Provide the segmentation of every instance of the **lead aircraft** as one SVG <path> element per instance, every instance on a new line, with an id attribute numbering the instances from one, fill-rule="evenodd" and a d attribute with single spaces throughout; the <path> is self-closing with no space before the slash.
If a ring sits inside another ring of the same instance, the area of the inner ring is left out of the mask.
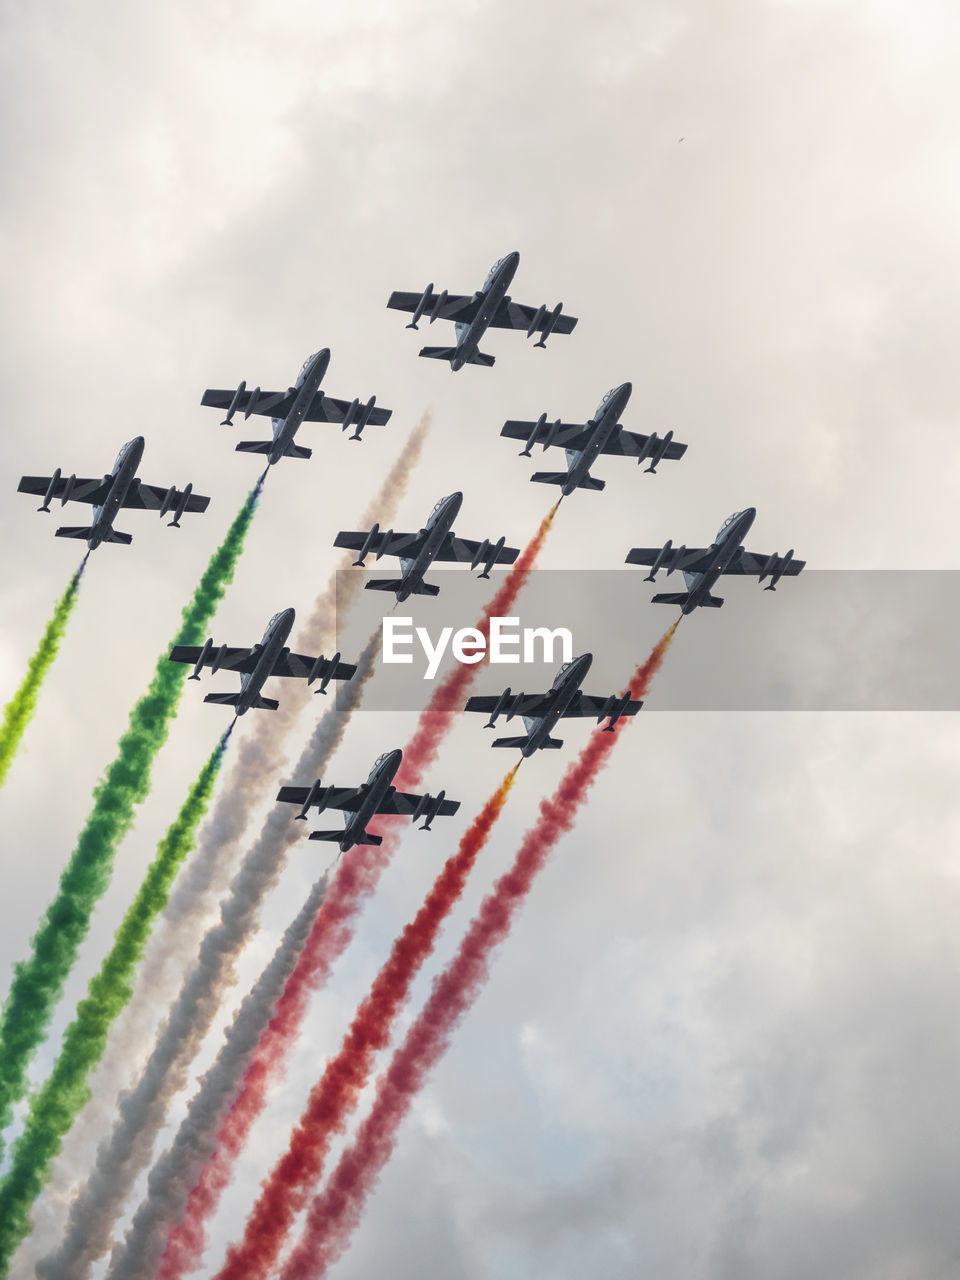
<path id="1" fill-rule="evenodd" d="M 494 544 L 485 539 L 482 543 L 456 537 L 451 530 L 462 503 L 462 492 L 455 492 L 437 502 L 424 527 L 416 533 L 381 532 L 377 522 L 368 532 L 341 531 L 335 539 L 334 546 L 360 551 L 355 566 L 364 567 L 365 557 L 373 551 L 378 561 L 383 555 L 399 556 L 403 575 L 398 579 L 374 579 L 364 584 L 370 589 L 394 592 L 399 603 L 413 594 L 438 595 L 440 587 L 424 582 L 424 574 L 434 561 L 469 562 L 471 569 L 484 565 L 480 577 L 488 578 L 494 564 L 514 564 L 520 549 L 505 546 L 505 535 Z"/>
<path id="2" fill-rule="evenodd" d="M 755 519 L 756 509 L 751 507 L 729 516 L 721 527 L 713 543 L 707 548 L 674 547 L 670 539 L 660 548 L 633 548 L 626 557 L 626 563 L 652 566 L 644 581 L 656 582 L 656 572 L 665 567 L 668 576 L 676 569 L 682 570 L 687 588 L 686 592 L 654 594 L 652 602 L 680 605 L 682 614 L 688 614 L 698 607 L 722 607 L 724 599 L 710 594 L 710 589 L 722 574 L 757 575 L 759 583 L 770 577 L 766 590 L 774 590 L 781 576 L 797 576 L 805 566 L 805 561 L 795 559 L 792 549 L 782 556 L 775 552 L 767 556 L 746 551 L 743 542 Z"/>
<path id="3" fill-rule="evenodd" d="M 663 458 L 678 459 L 686 452 L 687 445 L 673 441 L 673 430 L 668 431 L 662 439 L 656 432 L 646 435 L 628 431 L 619 425 L 619 419 L 629 401 L 633 384 L 626 382 L 608 391 L 587 423 L 548 422 L 546 413 L 541 414 L 537 421 L 507 420 L 500 436 L 527 441 L 519 456 L 532 457 L 531 450 L 536 443 L 542 444 L 544 451 L 551 446 L 563 447 L 566 452 L 567 472 L 534 472 L 531 481 L 560 485 L 562 496 L 567 496 L 577 489 L 603 490 L 606 482 L 589 475 L 590 468 L 600 454 L 634 457 L 638 464 L 650 460 L 646 471 L 652 473 Z"/>
<path id="4" fill-rule="evenodd" d="M 94 550 L 105 541 L 129 545 L 133 535 L 114 529 L 113 522 L 121 508 L 157 510 L 161 518 L 169 512 L 174 515 L 170 527 L 179 527 L 180 518 L 187 512 L 204 512 L 209 504 L 210 498 L 192 493 L 192 484 L 187 484 L 182 491 L 172 485 L 166 488 L 149 485 L 138 479 L 137 474 L 144 450 L 144 437 L 138 436 L 123 445 L 118 454 L 112 472 L 95 479 L 80 478 L 74 474 L 64 479 L 58 467 L 50 477 L 23 476 L 17 491 L 42 496 L 44 501 L 38 511 L 49 513 L 51 500 L 59 499 L 62 507 L 70 500 L 94 504 L 92 525 L 84 527 L 62 526 L 56 529 L 56 536 L 86 540 L 89 549 Z"/>
<path id="5" fill-rule="evenodd" d="M 330 808 L 339 809 L 350 815 L 343 830 L 321 830 L 312 832 L 308 839 L 336 842 L 343 854 L 356 844 L 381 845 L 382 836 L 366 831 L 366 824 L 377 814 L 409 815 L 414 823 L 423 816 L 425 820 L 421 830 L 430 830 L 434 817 L 452 815 L 459 809 L 459 801 L 446 800 L 444 790 L 435 797 L 399 791 L 391 784 L 402 760 L 402 752 L 399 748 L 378 757 L 366 781 L 357 787 L 349 788 L 322 785 L 319 779 L 310 787 L 283 786 L 280 790 L 276 800 L 302 805 L 296 818 L 306 820 L 309 809 L 315 805 L 319 811 Z"/>
<path id="6" fill-rule="evenodd" d="M 279 704 L 277 700 L 259 695 L 264 683 L 271 676 L 303 678 L 310 684 L 317 679 L 321 681 L 317 692 L 324 693 L 330 680 L 349 680 L 356 672 L 356 665 L 341 662 L 339 652 L 329 659 L 294 653 L 285 644 L 295 620 L 295 609 L 289 608 L 276 614 L 267 625 L 261 641 L 251 647 L 214 646 L 212 638 L 208 638 L 203 647 L 176 645 L 169 656 L 172 661 L 194 664 L 194 669 L 188 679 L 199 680 L 202 669 L 208 665 L 214 674 L 220 669 L 236 671 L 242 676 L 239 693 L 212 693 L 203 698 L 205 702 L 233 707 L 238 717 L 251 708 L 277 710 Z"/>
<path id="7" fill-rule="evenodd" d="M 527 734 L 523 736 L 498 738 L 493 741 L 492 747 L 520 748 L 523 757 L 528 758 L 539 749 L 559 749 L 563 744 L 562 740 L 550 737 L 550 732 L 562 717 L 596 717 L 597 725 L 608 716 L 610 721 L 603 731 L 611 731 L 622 716 L 635 716 L 642 706 L 642 700 L 632 700 L 629 689 L 622 697 L 614 694 L 604 699 L 583 694 L 580 689 L 592 663 L 592 654 L 586 653 L 562 665 L 549 691 L 543 695 L 519 693 L 514 695 L 509 687 L 497 696 L 471 696 L 465 706 L 465 711 L 478 711 L 490 713 L 486 728 L 494 727 L 499 714 L 505 714 L 507 721 L 519 714 L 523 719 Z"/>
<path id="8" fill-rule="evenodd" d="M 456 334 L 456 346 L 425 346 L 418 353 L 422 357 L 449 361 L 452 372 L 470 363 L 488 367 L 494 365 L 495 357 L 479 350 L 479 343 L 489 327 L 526 330 L 527 338 L 538 332 L 541 336 L 535 346 L 544 347 L 550 333 L 571 333 L 578 319 L 562 313 L 562 302 L 549 311 L 545 304 L 535 308 L 514 302 L 506 293 L 519 263 L 519 253 L 514 250 L 493 265 L 481 289 L 470 295 L 449 294 L 445 289 L 439 294 L 434 293 L 433 282 L 420 294 L 395 291 L 390 296 L 387 307 L 413 313 L 412 321 L 406 326 L 417 331 L 419 319 L 426 314 L 431 325 L 437 318 L 454 321 Z"/>
<path id="9" fill-rule="evenodd" d="M 246 420 L 253 414 L 272 417 L 273 439 L 268 441 L 241 441 L 235 447 L 237 451 L 265 454 L 272 466 L 283 457 L 310 459 L 312 449 L 295 444 L 294 439 L 303 421 L 340 423 L 342 430 L 354 427 L 350 440 L 359 440 L 366 425 L 384 425 L 389 419 L 393 410 L 376 408 L 376 397 L 372 396 L 363 406 L 357 398 L 350 402 L 329 397 L 319 389 L 330 360 L 330 349 L 324 348 L 306 360 L 294 385 L 284 392 L 262 392 L 259 386 L 249 393 L 243 380 L 235 391 L 208 389 L 203 393 L 201 404 L 226 409 L 226 415 L 221 425 L 231 425 L 235 412 L 242 411 Z"/>

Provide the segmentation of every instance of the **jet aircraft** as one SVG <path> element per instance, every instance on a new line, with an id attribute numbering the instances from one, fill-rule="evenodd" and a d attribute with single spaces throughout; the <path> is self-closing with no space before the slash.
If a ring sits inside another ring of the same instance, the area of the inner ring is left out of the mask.
<path id="1" fill-rule="evenodd" d="M 144 450 L 144 437 L 138 436 L 122 446 L 111 473 L 95 479 L 80 478 L 75 475 L 63 478 L 59 467 L 51 477 L 23 476 L 19 482 L 18 491 L 43 496 L 43 503 L 38 510 L 49 513 L 51 500 L 59 497 L 62 507 L 70 500 L 94 504 L 92 525 L 85 527 L 60 526 L 55 532 L 58 537 L 85 539 L 90 550 L 94 550 L 105 541 L 130 545 L 133 535 L 114 529 L 113 522 L 121 508 L 157 510 L 161 518 L 169 512 L 173 514 L 171 527 L 180 527 L 179 520 L 185 512 L 204 512 L 211 499 L 193 493 L 192 484 L 187 484 L 182 492 L 172 485 L 168 489 L 149 485 L 138 479 L 137 474 Z"/>
<path id="2" fill-rule="evenodd" d="M 548 336 L 554 332 L 564 334 L 572 332 L 578 318 L 562 314 L 562 302 L 549 312 L 545 304 L 535 308 L 516 303 L 506 293 L 519 264 L 519 253 L 513 251 L 493 265 L 481 289 L 471 295 L 449 294 L 447 290 L 435 295 L 433 283 L 429 284 L 422 294 L 394 291 L 387 304 L 388 308 L 414 312 L 408 328 L 417 329 L 420 318 L 426 314 L 431 325 L 438 318 L 455 322 L 456 344 L 452 347 L 424 346 L 418 354 L 422 357 L 449 361 L 452 372 L 469 363 L 490 367 L 495 363 L 495 357 L 479 350 L 479 344 L 489 327 L 525 330 L 528 338 L 538 331 L 541 336 L 535 346 L 544 347 Z"/>
<path id="3" fill-rule="evenodd" d="M 723 598 L 711 595 L 710 590 L 721 574 L 757 575 L 759 583 L 769 576 L 770 580 L 764 590 L 774 590 L 781 576 L 798 576 L 806 562 L 795 558 L 792 549 L 782 556 L 777 553 L 766 555 L 748 552 L 742 544 L 754 521 L 756 509 L 751 507 L 728 516 L 711 546 L 704 548 L 674 547 L 670 539 L 660 548 L 634 548 L 627 554 L 626 563 L 652 566 L 644 581 L 655 582 L 658 569 L 665 568 L 668 576 L 676 569 L 682 570 L 687 588 L 686 592 L 654 594 L 652 602 L 680 605 L 682 614 L 688 614 L 698 607 L 722 607 Z"/>
<path id="4" fill-rule="evenodd" d="M 295 609 L 288 608 L 274 615 L 267 626 L 261 641 L 252 647 L 215 647 L 210 637 L 202 647 L 176 645 L 169 656 L 172 661 L 194 664 L 194 670 L 188 679 L 199 680 L 202 669 L 207 665 L 214 674 L 220 669 L 237 671 L 242 676 L 239 694 L 211 693 L 204 698 L 205 702 L 233 707 L 238 717 L 251 708 L 276 710 L 279 705 L 277 700 L 259 695 L 264 683 L 271 676 L 305 678 L 310 685 L 318 677 L 321 683 L 318 692 L 325 693 L 329 680 L 348 680 L 356 673 L 356 664 L 342 663 L 338 652 L 330 659 L 294 653 L 285 644 L 295 620 Z"/>
<path id="5" fill-rule="evenodd" d="M 482 565 L 481 577 L 488 578 L 494 564 L 513 564 L 519 554 L 519 549 L 505 546 L 505 535 L 492 545 L 486 538 L 482 543 L 456 537 L 451 530 L 462 503 L 462 492 L 456 492 L 438 501 L 425 525 L 418 533 L 381 532 L 377 522 L 368 532 L 341 531 L 337 536 L 333 545 L 360 551 L 355 566 L 364 567 L 365 556 L 375 551 L 377 561 L 384 555 L 397 555 L 400 559 L 402 575 L 399 579 L 371 580 L 365 584 L 368 589 L 394 592 L 399 603 L 414 594 L 438 595 L 440 588 L 424 581 L 424 574 L 435 561 L 469 562 L 471 570 Z"/>
<path id="6" fill-rule="evenodd" d="M 643 705 L 642 700 L 632 700 L 629 689 L 622 697 L 614 694 L 604 699 L 583 694 L 581 686 L 592 664 L 592 654 L 586 653 L 562 665 L 549 691 L 544 694 L 513 694 L 509 686 L 498 696 L 470 696 L 464 710 L 487 712 L 490 717 L 485 727 L 493 727 L 499 715 L 505 713 L 507 721 L 519 713 L 527 731 L 527 736 L 497 738 L 492 742 L 493 747 L 520 748 L 523 757 L 528 758 L 539 749 L 559 749 L 563 744 L 562 740 L 550 736 L 550 732 L 561 718 L 595 716 L 598 725 L 607 716 L 610 721 L 603 731 L 611 731 L 621 716 L 635 716 Z"/>
<path id="7" fill-rule="evenodd" d="M 383 425 L 390 419 L 393 410 L 377 408 L 375 395 L 362 405 L 358 398 L 350 402 L 329 397 L 319 389 L 330 360 L 330 349 L 324 348 L 306 360 L 294 385 L 284 392 L 262 392 L 258 386 L 249 393 L 243 380 L 235 391 L 210 389 L 203 393 L 201 404 L 226 409 L 226 415 L 221 425 L 231 425 L 235 412 L 242 411 L 246 420 L 252 414 L 272 416 L 273 439 L 268 441 L 241 441 L 235 447 L 237 451 L 267 455 L 270 466 L 284 457 L 310 459 L 312 450 L 293 441 L 303 421 L 340 423 L 343 430 L 354 427 L 350 440 L 359 440 L 366 425 Z"/>
<path id="8" fill-rule="evenodd" d="M 343 854 L 356 844 L 380 845 L 383 837 L 366 831 L 366 824 L 377 814 L 409 815 L 414 823 L 423 816 L 425 820 L 421 830 L 430 830 L 434 817 L 452 815 L 459 809 L 459 801 L 446 800 L 444 790 L 435 797 L 399 791 L 391 784 L 402 760 L 402 750 L 396 749 L 379 756 L 366 781 L 359 786 L 347 788 L 323 785 L 319 779 L 311 787 L 283 786 L 278 793 L 278 801 L 302 805 L 296 818 L 306 820 L 309 809 L 316 804 L 319 812 L 332 807 L 345 811 L 345 827 L 341 830 L 320 830 L 311 832 L 309 839 L 336 842 Z"/>
<path id="9" fill-rule="evenodd" d="M 589 474 L 592 464 L 600 454 L 634 457 L 638 463 L 649 460 L 647 471 L 652 473 L 663 458 L 679 459 L 688 448 L 685 444 L 674 442 L 672 429 L 661 438 L 656 432 L 646 435 L 630 432 L 618 424 L 631 394 L 631 383 L 624 383 L 608 391 L 587 423 L 548 422 L 544 412 L 537 421 L 507 420 L 500 436 L 527 441 L 519 456 L 531 457 L 531 448 L 540 442 L 545 450 L 554 445 L 566 449 L 567 472 L 537 471 L 531 477 L 532 481 L 560 485 L 562 496 L 567 496 L 579 488 L 603 491 L 606 482 Z"/>

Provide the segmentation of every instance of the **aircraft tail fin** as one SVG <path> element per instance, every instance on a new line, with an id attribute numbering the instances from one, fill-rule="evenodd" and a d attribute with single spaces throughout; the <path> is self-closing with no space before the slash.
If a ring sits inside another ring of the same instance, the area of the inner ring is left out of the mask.
<path id="1" fill-rule="evenodd" d="M 93 527 L 82 527 L 62 526 L 56 530 L 56 536 L 87 540 L 93 533 Z M 111 528 L 104 537 L 102 541 L 129 545 L 133 541 L 132 535 Z"/>
<path id="2" fill-rule="evenodd" d="M 404 586 L 403 579 L 389 580 L 380 580 L 374 579 L 365 584 L 366 589 L 395 592 Z M 430 596 L 438 596 L 440 588 L 433 584 L 422 582 L 411 589 L 411 594 L 418 594 Z"/>
<path id="3" fill-rule="evenodd" d="M 683 606 L 690 600 L 690 593 L 685 592 L 677 593 L 658 593 L 652 597 L 652 602 Z M 709 595 L 698 601 L 698 606 L 718 608 L 724 604 L 724 598 Z"/>
<path id="4" fill-rule="evenodd" d="M 456 353 L 457 347 L 444 347 L 424 346 L 419 353 L 420 357 L 451 361 Z M 468 362 L 486 367 L 492 366 L 495 362 L 495 357 L 477 350 Z"/>

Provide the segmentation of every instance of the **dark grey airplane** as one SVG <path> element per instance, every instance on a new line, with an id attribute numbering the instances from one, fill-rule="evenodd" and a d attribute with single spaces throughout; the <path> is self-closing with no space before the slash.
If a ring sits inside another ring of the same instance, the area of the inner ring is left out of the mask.
<path id="1" fill-rule="evenodd" d="M 245 420 L 252 414 L 272 416 L 273 439 L 269 441 L 243 441 L 234 446 L 240 451 L 267 455 L 270 466 L 284 457 L 310 459 L 313 450 L 293 443 L 297 432 L 303 421 L 340 423 L 343 430 L 354 427 L 350 440 L 359 440 L 366 425 L 383 425 L 389 420 L 392 410 L 375 407 L 377 398 L 373 395 L 364 406 L 357 398 L 350 402 L 329 397 L 319 390 L 330 360 L 330 350 L 325 348 L 306 359 L 295 384 L 285 392 L 261 392 L 259 387 L 247 393 L 245 380 L 234 391 L 209 389 L 203 393 L 201 404 L 227 409 L 222 425 L 230 425 L 236 411 L 243 411 Z"/>
<path id="2" fill-rule="evenodd" d="M 456 343 L 454 347 L 423 347 L 418 354 L 422 357 L 449 361 L 452 372 L 469 363 L 492 367 L 496 357 L 479 351 L 479 344 L 488 327 L 525 330 L 528 338 L 538 331 L 542 336 L 535 345 L 543 348 L 550 333 L 571 333 L 578 318 L 562 314 L 562 302 L 549 312 L 545 305 L 535 308 L 513 302 L 506 292 L 519 265 L 519 252 L 513 251 L 493 265 L 481 289 L 472 295 L 449 294 L 446 289 L 435 295 L 432 282 L 421 294 L 395 291 L 390 296 L 387 307 L 413 313 L 412 321 L 406 327 L 417 330 L 419 319 L 426 313 L 431 324 L 438 318 L 455 321 Z"/>
<path id="3" fill-rule="evenodd" d="M 60 526 L 55 532 L 58 537 L 85 539 L 90 550 L 96 549 L 103 541 L 130 545 L 133 535 L 113 529 L 113 521 L 121 508 L 157 510 L 162 517 L 169 512 L 173 513 L 172 527 L 177 527 L 184 512 L 204 512 L 211 499 L 193 493 L 191 483 L 182 492 L 174 486 L 165 489 L 143 483 L 136 476 L 144 450 L 144 438 L 138 435 L 121 448 L 111 473 L 95 479 L 78 478 L 75 474 L 63 479 L 58 467 L 51 477 L 23 476 L 17 491 L 45 497 L 39 511 L 48 512 L 51 499 L 59 498 L 62 506 L 71 500 L 94 504 L 92 525 L 85 527 Z"/>
<path id="4" fill-rule="evenodd" d="M 651 602 L 680 605 L 682 614 L 688 614 L 698 607 L 722 607 L 723 598 L 710 595 L 710 589 L 722 574 L 757 575 L 760 582 L 770 576 L 766 590 L 774 590 L 781 576 L 798 576 L 806 562 L 794 558 L 792 549 L 782 557 L 777 553 L 766 556 L 746 551 L 743 542 L 754 521 L 756 509 L 752 507 L 730 515 L 709 548 L 674 547 L 670 539 L 661 548 L 634 548 L 627 554 L 626 563 L 651 566 L 651 571 L 644 580 L 654 582 L 659 568 L 665 568 L 668 576 L 676 569 L 682 570 L 687 588 L 685 592 L 655 594 Z"/>
<path id="5" fill-rule="evenodd" d="M 454 536 L 451 530 L 462 504 L 462 492 L 456 492 L 438 501 L 425 526 L 417 533 L 380 532 L 378 522 L 367 532 L 342 531 L 337 535 L 334 546 L 360 551 L 355 565 L 364 567 L 365 556 L 375 551 L 377 561 L 384 555 L 397 555 L 400 559 L 402 575 L 399 579 L 371 580 L 365 584 L 368 589 L 394 592 L 399 603 L 413 594 L 438 595 L 440 587 L 424 582 L 424 574 L 435 561 L 469 562 L 471 569 L 484 565 L 480 577 L 488 577 L 494 564 L 513 564 L 519 554 L 519 549 L 505 546 L 505 535 L 492 545 L 487 539 L 480 543 Z"/>
<path id="6" fill-rule="evenodd" d="M 396 749 L 380 756 L 375 763 L 366 781 L 358 787 L 346 788 L 322 785 L 319 779 L 310 787 L 283 786 L 280 790 L 276 800 L 301 805 L 297 818 L 306 820 L 309 809 L 315 804 L 319 811 L 330 808 L 339 809 L 351 814 L 342 830 L 321 830 L 312 832 L 308 839 L 336 842 L 343 854 L 356 844 L 380 845 L 383 837 L 366 831 L 366 824 L 377 814 L 409 815 L 414 823 L 421 817 L 425 818 L 422 830 L 430 830 L 434 817 L 452 815 L 459 809 L 459 802 L 447 800 L 443 790 L 436 796 L 400 792 L 391 784 L 402 760 L 402 750 Z"/>
<path id="7" fill-rule="evenodd" d="M 199 680 L 202 669 L 207 665 L 214 674 L 220 669 L 236 671 L 241 674 L 240 692 L 235 694 L 208 694 L 203 701 L 233 707 L 238 717 L 251 708 L 277 710 L 279 701 L 259 695 L 264 683 L 271 676 L 305 678 L 310 685 L 318 677 L 321 681 L 318 692 L 324 693 L 330 680 L 348 680 L 356 673 L 356 665 L 341 662 L 339 652 L 329 659 L 293 653 L 285 645 L 295 619 L 295 609 L 289 608 L 278 613 L 270 620 L 259 643 L 247 648 L 214 647 L 212 637 L 201 646 L 175 646 L 169 656 L 172 661 L 195 664 L 189 679 Z"/>
<path id="8" fill-rule="evenodd" d="M 509 687 L 497 696 L 471 696 L 465 706 L 465 710 L 487 712 L 490 717 L 485 727 L 493 727 L 499 715 L 505 712 L 507 721 L 519 713 L 527 731 L 527 736 L 497 738 L 492 747 L 520 748 L 523 757 L 530 757 L 539 749 L 559 749 L 563 744 L 562 740 L 550 737 L 550 732 L 562 717 L 595 717 L 598 724 L 609 715 L 609 722 L 603 731 L 611 731 L 621 716 L 635 716 L 643 705 L 642 701 L 632 699 L 629 689 L 623 696 L 611 695 L 605 699 L 585 695 L 579 690 L 592 664 L 592 654 L 586 653 L 561 666 L 547 694 L 539 695 L 521 693 L 514 695 Z"/>
<path id="9" fill-rule="evenodd" d="M 673 442 L 672 429 L 662 439 L 654 432 L 650 436 L 627 431 L 618 424 L 630 397 L 633 386 L 628 382 L 608 390 L 588 423 L 548 422 L 544 412 L 537 421 L 507 420 L 501 431 L 501 436 L 527 441 L 521 456 L 532 456 L 530 449 L 539 442 L 544 450 L 554 445 L 565 448 L 568 471 L 564 472 L 534 472 L 531 481 L 561 485 L 562 496 L 568 496 L 577 488 L 604 490 L 605 482 L 589 475 L 590 468 L 600 454 L 634 457 L 639 464 L 649 458 L 648 472 L 654 472 L 662 458 L 676 459 L 684 455 L 687 445 Z"/>

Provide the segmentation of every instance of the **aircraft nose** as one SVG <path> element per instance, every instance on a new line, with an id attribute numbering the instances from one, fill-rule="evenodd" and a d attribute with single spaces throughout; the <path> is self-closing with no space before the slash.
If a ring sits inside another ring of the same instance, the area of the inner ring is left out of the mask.
<path id="1" fill-rule="evenodd" d="M 518 251 L 512 251 L 506 255 L 506 261 L 515 267 L 519 264 L 520 256 Z"/>
<path id="2" fill-rule="evenodd" d="M 629 397 L 632 393 L 632 382 L 624 382 L 617 390 L 626 397 Z"/>
<path id="3" fill-rule="evenodd" d="M 588 651 L 575 660 L 578 663 L 584 674 L 589 670 L 592 664 L 593 655 Z"/>
<path id="4" fill-rule="evenodd" d="M 395 763 L 398 767 L 402 760 L 403 752 L 401 748 L 396 748 L 389 753 L 387 758 L 391 763 Z"/>
<path id="5" fill-rule="evenodd" d="M 295 619 L 295 610 L 292 606 L 283 611 L 281 616 L 284 621 L 292 624 Z"/>

